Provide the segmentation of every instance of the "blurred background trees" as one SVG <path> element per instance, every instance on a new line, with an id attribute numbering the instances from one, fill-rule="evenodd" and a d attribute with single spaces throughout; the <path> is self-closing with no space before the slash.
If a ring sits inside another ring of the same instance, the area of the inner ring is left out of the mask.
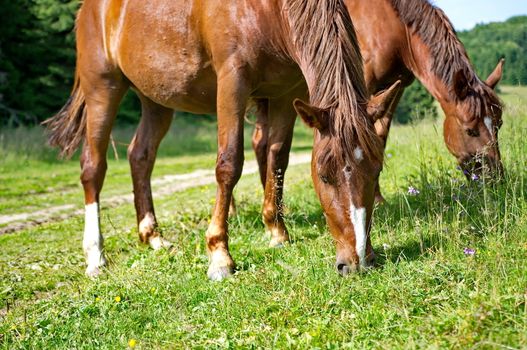
<path id="1" fill-rule="evenodd" d="M 12 123 L 29 123 L 43 120 L 59 108 L 65 101 L 71 88 L 74 69 L 75 55 L 73 26 L 78 4 L 77 0 L 62 1 L 52 0 L 19 0 L 15 1 L 2 1 L 2 24 L 0 28 L 0 112 L 2 117 L 7 118 Z"/>
<path id="2" fill-rule="evenodd" d="M 75 15 L 79 5 L 79 0 L 0 0 L 0 7 L 2 11 L 2 23 L 0 27 L 0 126 L 7 126 L 29 125 L 38 123 L 55 113 L 64 103 L 68 97 L 72 85 L 75 62 L 74 35 L 73 31 Z M 459 33 L 480 76 L 485 77 L 493 70 L 499 58 L 506 57 L 507 62 L 503 82 L 510 85 L 527 84 L 527 16 L 512 17 L 507 22 L 476 26 L 473 30 Z M 434 109 L 433 100 L 420 84 L 416 82 L 407 89 L 396 113 L 396 120 L 400 123 L 406 123 L 421 118 Z M 136 122 L 140 112 L 139 102 L 132 92 L 123 101 L 118 119 L 120 123 Z"/>
<path id="3" fill-rule="evenodd" d="M 487 25 L 478 25 L 473 29 L 469 31 L 460 32 L 459 37 L 463 42 L 476 69 L 479 75 L 484 79 L 492 72 L 500 58 L 505 57 L 506 61 L 502 83 L 508 85 L 523 85 L 527 84 L 527 16 L 518 16 L 511 18 L 505 22 L 498 23 L 494 23 Z"/>

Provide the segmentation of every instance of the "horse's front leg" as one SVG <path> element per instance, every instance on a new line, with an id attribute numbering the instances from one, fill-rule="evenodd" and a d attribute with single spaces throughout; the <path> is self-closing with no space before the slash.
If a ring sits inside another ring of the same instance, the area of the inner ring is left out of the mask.
<path id="1" fill-rule="evenodd" d="M 208 271 L 209 279 L 219 281 L 233 274 L 235 265 L 228 248 L 228 225 L 227 221 L 233 189 L 241 176 L 244 157 L 243 152 L 243 123 L 247 100 L 249 93 L 248 85 L 243 77 L 242 72 L 232 69 L 232 65 L 226 64 L 226 70 L 218 70 L 218 89 L 217 104 L 218 126 L 218 150 L 216 168 L 217 191 L 215 204 L 211 220 L 206 235 L 207 249 L 210 263 Z"/>
<path id="2" fill-rule="evenodd" d="M 135 135 L 128 149 L 128 157 L 130 165 L 133 182 L 134 194 L 134 201 L 136 210 L 139 233 L 139 237 L 142 242 L 148 244 L 155 250 L 171 246 L 170 242 L 163 238 L 160 233 L 157 226 L 157 221 L 154 210 L 151 186 L 151 176 L 155 161 L 158 147 L 161 141 L 170 127 L 173 116 L 173 110 L 162 106 L 155 103 L 146 97 L 140 95 L 142 107 L 142 115 L 140 123 Z"/>

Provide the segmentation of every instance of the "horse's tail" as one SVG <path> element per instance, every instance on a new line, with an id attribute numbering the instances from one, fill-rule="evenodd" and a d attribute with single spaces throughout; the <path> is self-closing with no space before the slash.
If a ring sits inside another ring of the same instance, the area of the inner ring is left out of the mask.
<path id="1" fill-rule="evenodd" d="M 67 158 L 71 157 L 78 147 L 81 141 L 84 139 L 86 126 L 86 118 L 85 97 L 80 87 L 80 79 L 77 71 L 75 75 L 74 85 L 70 97 L 66 103 L 57 114 L 41 123 L 46 126 L 49 136 L 49 145 L 60 148 L 60 157 Z"/>

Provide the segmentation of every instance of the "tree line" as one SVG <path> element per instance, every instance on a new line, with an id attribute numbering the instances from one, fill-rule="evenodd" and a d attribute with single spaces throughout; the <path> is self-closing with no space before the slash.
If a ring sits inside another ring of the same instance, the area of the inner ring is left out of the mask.
<path id="1" fill-rule="evenodd" d="M 35 124 L 54 114 L 64 103 L 68 97 L 72 85 L 75 66 L 74 29 L 75 15 L 79 6 L 79 0 L 0 0 L 2 11 L 2 24 L 0 28 L 0 126 L 14 126 Z M 506 57 L 507 62 L 502 84 L 527 84 L 527 16 L 512 17 L 507 22 L 479 25 L 472 30 L 459 33 L 478 72 L 483 77 L 490 73 L 500 57 Z M 421 117 L 433 109 L 433 100 L 420 84 L 414 83 L 405 93 L 396 113 L 396 120 L 402 124 Z M 139 102 L 131 92 L 123 101 L 118 118 L 119 122 L 136 122 L 140 111 Z"/>

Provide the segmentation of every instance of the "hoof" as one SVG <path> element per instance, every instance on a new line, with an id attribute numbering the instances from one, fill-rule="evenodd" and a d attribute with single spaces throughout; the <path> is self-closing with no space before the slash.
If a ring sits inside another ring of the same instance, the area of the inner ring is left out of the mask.
<path id="1" fill-rule="evenodd" d="M 103 273 L 102 270 L 103 265 L 99 266 L 96 266 L 88 266 L 85 272 L 86 276 L 89 278 L 94 279 L 98 277 Z"/>
<path id="2" fill-rule="evenodd" d="M 284 228 L 272 227 L 266 229 L 266 233 L 267 237 L 270 237 L 270 241 L 269 246 L 271 248 L 279 248 L 283 247 L 286 243 L 290 242 L 290 239 L 286 229 Z"/>
<path id="3" fill-rule="evenodd" d="M 234 274 L 234 270 L 233 268 L 229 266 L 225 266 L 217 267 L 210 266 L 207 273 L 208 278 L 212 281 L 221 281 L 232 276 Z"/>
<path id="4" fill-rule="evenodd" d="M 163 249 L 169 249 L 173 247 L 173 244 L 169 241 L 165 239 L 161 236 L 156 236 L 149 239 L 149 243 L 150 247 L 156 251 Z"/>
<path id="5" fill-rule="evenodd" d="M 270 242 L 269 245 L 270 248 L 280 248 L 284 247 L 284 245 L 290 241 L 288 236 L 284 236 L 286 237 L 272 237 Z"/>
<path id="6" fill-rule="evenodd" d="M 208 278 L 212 281 L 220 281 L 233 275 L 234 273 L 234 268 L 235 264 L 232 258 L 227 250 L 219 249 L 210 254 L 210 263 L 207 274 Z"/>
<path id="7" fill-rule="evenodd" d="M 88 259 L 87 266 L 85 273 L 86 276 L 93 279 L 98 277 L 99 276 L 103 273 L 102 269 L 107 265 L 107 261 L 102 253 L 100 253 L 98 257 L 95 259 L 92 255 L 91 259 Z"/>

